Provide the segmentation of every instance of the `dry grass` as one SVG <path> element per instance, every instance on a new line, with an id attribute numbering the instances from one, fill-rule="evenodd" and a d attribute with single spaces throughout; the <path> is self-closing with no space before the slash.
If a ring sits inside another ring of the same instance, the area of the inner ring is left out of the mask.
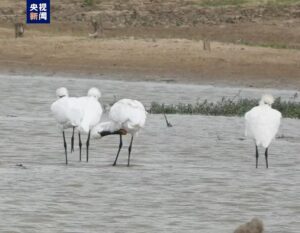
<path id="1" fill-rule="evenodd" d="M 238 6 L 253 5 L 251 6 L 260 5 L 272 5 L 276 6 L 285 5 L 291 5 L 300 3 L 300 0 L 196 0 L 192 3 L 206 7 L 215 7 L 234 6 Z"/>

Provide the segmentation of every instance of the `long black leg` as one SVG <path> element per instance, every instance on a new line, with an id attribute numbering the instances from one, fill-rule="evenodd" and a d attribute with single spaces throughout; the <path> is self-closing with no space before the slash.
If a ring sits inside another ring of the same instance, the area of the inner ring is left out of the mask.
<path id="1" fill-rule="evenodd" d="M 120 142 L 118 151 L 117 155 L 113 164 L 113 166 L 115 166 L 119 155 L 121 149 L 123 145 L 122 139 L 122 135 L 120 133 Z"/>
<path id="2" fill-rule="evenodd" d="M 82 145 L 81 136 L 80 132 L 78 132 L 79 140 L 79 161 L 81 162 L 82 149 Z"/>
<path id="3" fill-rule="evenodd" d="M 128 163 L 127 165 L 129 168 L 130 164 L 130 158 L 132 146 L 133 140 L 133 136 L 132 134 L 130 145 L 128 149 Z"/>
<path id="4" fill-rule="evenodd" d="M 89 131 L 88 136 L 86 143 L 86 162 L 88 162 L 89 158 L 89 147 L 90 135 L 91 131 Z"/>
<path id="5" fill-rule="evenodd" d="M 268 148 L 266 148 L 265 153 L 266 167 L 267 169 L 268 167 Z"/>
<path id="6" fill-rule="evenodd" d="M 259 158 L 258 148 L 256 144 L 256 168 L 258 168 L 258 156 Z"/>
<path id="7" fill-rule="evenodd" d="M 75 127 L 73 127 L 73 131 L 71 139 L 71 153 L 74 152 L 74 133 Z"/>
<path id="8" fill-rule="evenodd" d="M 67 151 L 67 145 L 65 137 L 65 133 L 63 130 L 63 138 L 64 142 L 65 156 L 66 164 L 68 164 Z"/>

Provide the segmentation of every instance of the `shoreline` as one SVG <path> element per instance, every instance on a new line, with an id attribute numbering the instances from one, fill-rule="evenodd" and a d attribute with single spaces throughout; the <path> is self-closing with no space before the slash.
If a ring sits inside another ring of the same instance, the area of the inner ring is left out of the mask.
<path id="1" fill-rule="evenodd" d="M 184 82 L 178 81 L 178 82 L 173 79 L 159 79 L 159 76 L 153 76 L 147 75 L 148 79 L 142 80 L 137 78 L 136 74 L 112 73 L 104 73 L 100 75 L 94 74 L 86 74 L 88 75 L 69 73 L 52 73 L 52 74 L 44 72 L 24 73 L 18 73 L 0 72 L 0 80 L 11 78 L 23 79 L 40 79 L 53 80 L 66 79 L 69 81 L 82 81 L 86 80 L 90 81 L 109 82 L 115 82 L 118 84 L 124 83 L 145 84 L 149 84 L 157 86 L 164 85 L 168 85 L 185 88 L 188 87 L 213 88 L 218 92 L 222 89 L 228 89 L 235 90 L 242 93 L 251 91 L 266 92 L 284 92 L 282 93 L 288 92 L 291 96 L 300 91 L 297 87 L 292 88 L 278 88 L 269 86 L 261 87 L 248 86 L 238 85 L 229 85 L 228 83 L 224 83 L 218 82 L 219 83 L 205 82 L 198 83 L 192 82 Z M 240 96 L 243 98 L 252 99 L 256 99 L 259 97 L 252 97 L 254 98 Z M 284 94 L 283 100 L 287 100 L 286 94 Z M 236 93 L 232 94 L 235 96 Z M 170 76 L 170 78 L 174 76 Z"/>
<path id="2" fill-rule="evenodd" d="M 31 64 L 28 68 L 22 67 L 16 67 L 15 64 L 3 66 L 3 63 L 0 62 L 0 73 L 4 75 L 19 76 L 34 76 L 57 77 L 74 78 L 85 79 L 83 78 L 93 79 L 117 81 L 140 82 L 149 82 L 185 85 L 209 85 L 219 87 L 247 88 L 268 89 L 276 89 L 293 90 L 298 91 L 300 86 L 300 80 L 292 78 L 288 78 L 286 83 L 284 79 L 260 78 L 254 77 L 253 79 L 250 74 L 248 77 L 243 76 L 239 78 L 237 77 L 220 77 L 200 76 L 201 74 L 194 73 L 184 74 L 179 73 L 175 74 L 163 72 L 159 73 L 155 72 L 149 72 L 126 70 L 122 70 L 104 69 L 99 72 L 92 72 L 84 70 L 67 70 L 63 71 L 59 69 L 48 66 L 46 69 L 33 69 Z"/>
<path id="3" fill-rule="evenodd" d="M 192 1 L 150 1 L 145 4 L 139 1 L 134 1 L 130 4 L 117 1 L 95 1 L 90 5 L 82 4 L 83 0 L 57 2 L 53 4 L 52 20 L 50 25 L 33 25 L 25 24 L 25 30 L 24 37 L 15 39 L 14 20 L 25 23 L 24 13 L 21 9 L 26 6 L 22 3 L 17 4 L 8 0 L 4 0 L 0 5 L 2 15 L 0 19 L 0 72 L 11 74 L 48 75 L 101 77 L 112 74 L 111 78 L 132 81 L 148 81 L 208 85 L 234 86 L 264 88 L 291 89 L 300 88 L 300 33 L 299 29 L 300 21 L 299 15 L 300 5 L 294 1 L 284 4 L 262 4 L 258 1 L 249 5 L 250 1 L 246 1 L 241 6 L 238 2 L 226 3 L 215 1 L 216 5 L 200 1 L 196 4 Z M 101 32 L 95 36 L 91 22 L 92 18 L 101 25 Z M 208 41 L 209 45 L 210 49 L 204 49 L 203 41 Z"/>
<path id="4" fill-rule="evenodd" d="M 299 80 L 294 80 L 294 82 L 289 82 L 283 83 L 284 80 L 279 81 L 275 79 L 261 79 L 255 83 L 251 77 L 245 79 L 245 77 L 238 79 L 236 77 L 230 80 L 225 78 L 207 77 L 202 77 L 202 79 L 197 79 L 198 75 L 196 74 L 189 74 L 187 78 L 187 76 L 183 77 L 177 74 L 154 74 L 147 74 L 139 72 L 127 71 L 104 71 L 100 73 L 94 73 L 82 71 L 78 72 L 73 71 L 65 71 L 65 72 L 54 70 L 44 71 L 46 70 L 41 71 L 24 69 L 17 69 L 13 66 L 4 69 L 0 67 L 2 75 L 15 76 L 29 76 L 33 77 L 35 76 L 54 77 L 52 78 L 61 77 L 66 78 L 93 79 L 117 81 L 136 82 L 148 82 L 172 84 L 183 85 L 209 85 L 217 87 L 247 88 L 264 89 L 274 89 L 279 90 L 279 89 L 295 91 L 299 90 Z"/>
<path id="5" fill-rule="evenodd" d="M 99 77 L 112 74 L 122 80 L 133 81 L 148 81 L 208 85 L 234 86 L 264 88 L 293 89 L 300 87 L 300 50 L 294 49 L 279 49 L 210 41 L 211 51 L 204 50 L 202 40 L 179 39 L 144 39 L 131 37 L 127 38 L 105 38 L 93 39 L 82 36 L 60 35 L 49 35 L 36 30 L 29 31 L 26 37 L 17 39 L 11 38 L 12 29 L 0 28 L 0 72 L 10 74 L 44 75 L 49 76 L 57 75 L 68 76 L 80 76 Z"/>

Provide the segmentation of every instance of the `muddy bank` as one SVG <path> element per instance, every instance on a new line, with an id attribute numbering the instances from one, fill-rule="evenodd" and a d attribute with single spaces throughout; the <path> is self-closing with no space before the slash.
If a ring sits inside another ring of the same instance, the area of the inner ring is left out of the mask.
<path id="1" fill-rule="evenodd" d="M 300 85 L 299 75 L 300 71 L 299 59 L 300 57 L 300 50 L 272 49 L 215 42 L 211 42 L 211 51 L 204 51 L 202 41 L 198 41 L 178 39 L 136 39 L 132 38 L 118 39 L 91 39 L 84 37 L 62 36 L 50 36 L 34 31 L 31 38 L 14 39 L 0 38 L 0 64 L 1 72 L 13 74 L 35 74 L 44 73 L 48 75 L 63 74 L 89 76 L 113 73 L 119 74 L 120 79 L 148 81 L 164 81 L 205 84 L 217 84 L 262 87 L 294 88 Z M 2 30 L 2 37 L 6 32 L 8 37 L 14 31 Z"/>
<path id="2" fill-rule="evenodd" d="M 300 61 L 300 30 L 299 5 L 255 5 L 216 7 L 205 7 L 202 1 L 180 1 L 95 1 L 93 6 L 85 5 L 83 0 L 72 0 L 52 1 L 52 23 L 48 25 L 26 25 L 24 38 L 15 40 L 12 21 L 17 13 L 20 17 L 24 16 L 24 1 L 16 3 L 6 0 L 0 2 L 0 68 L 2 73 L 19 74 L 41 74 L 52 75 L 59 74 L 75 76 L 97 76 L 113 74 L 118 74 L 113 76 L 128 80 L 146 80 L 191 83 L 264 87 L 290 88 L 294 89 L 300 86 Z M 91 31 L 90 19 L 92 15 L 103 23 L 104 33 L 100 35 L 98 39 L 93 39 L 88 36 Z M 211 51 L 204 51 L 202 42 L 205 38 L 211 41 Z"/>
<path id="3" fill-rule="evenodd" d="M 185 0 L 165 1 L 137 1 L 133 0 L 129 1 L 107 0 L 101 1 L 67 0 L 59 1 L 53 1 L 51 5 L 52 19 L 55 21 L 74 22 L 89 21 L 91 16 L 97 17 L 103 22 L 104 26 L 117 28 L 133 26 L 148 26 L 152 27 L 161 26 L 167 27 L 174 26 L 194 26 L 206 24 L 212 24 L 250 22 L 255 22 L 276 19 L 296 19 L 300 17 L 300 3 L 296 4 L 266 4 L 262 5 L 254 2 L 250 5 L 221 4 L 223 3 L 215 1 L 217 5 L 205 3 L 209 1 L 189 1 Z M 12 20 L 12 16 L 16 14 L 20 15 L 24 14 L 24 8 L 25 4 L 21 2 L 17 3 L 12 3 L 8 1 L 4 1 L 0 6 L 0 20 L 5 21 Z"/>
<path id="4" fill-rule="evenodd" d="M 207 38 L 211 40 L 218 41 L 236 43 L 250 43 L 256 45 L 261 45 L 294 48 L 300 48 L 300 33 L 299 29 L 300 21 L 300 3 L 283 5 L 275 4 L 262 5 L 255 2 L 249 5 L 245 4 L 234 6 L 228 6 L 220 1 L 186 1 L 188 0 L 162 1 L 158 0 L 154 1 L 142 1 L 130 0 L 126 1 L 112 0 L 97 1 L 77 0 L 52 1 L 51 8 L 52 22 L 50 26 L 41 26 L 27 25 L 27 30 L 32 30 L 45 31 L 49 33 L 86 36 L 92 31 L 90 23 L 92 17 L 103 26 L 105 32 L 99 36 L 106 38 L 124 36 L 132 36 L 146 38 L 175 38 L 198 39 Z M 14 20 L 25 21 L 25 3 L 21 1 L 16 3 L 8 0 L 3 0 L 0 4 L 0 27 L 4 25 L 10 27 Z M 217 5 L 210 5 L 206 2 L 217 2 Z M 87 2 L 91 2 L 90 6 Z"/>

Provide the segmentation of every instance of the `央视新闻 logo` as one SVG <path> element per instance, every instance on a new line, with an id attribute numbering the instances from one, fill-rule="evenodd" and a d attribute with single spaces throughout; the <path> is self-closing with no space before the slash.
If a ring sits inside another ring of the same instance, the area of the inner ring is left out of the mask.
<path id="1" fill-rule="evenodd" d="M 49 24 L 50 22 L 50 0 L 27 0 L 27 5 L 26 9 L 27 17 L 27 24 Z"/>

